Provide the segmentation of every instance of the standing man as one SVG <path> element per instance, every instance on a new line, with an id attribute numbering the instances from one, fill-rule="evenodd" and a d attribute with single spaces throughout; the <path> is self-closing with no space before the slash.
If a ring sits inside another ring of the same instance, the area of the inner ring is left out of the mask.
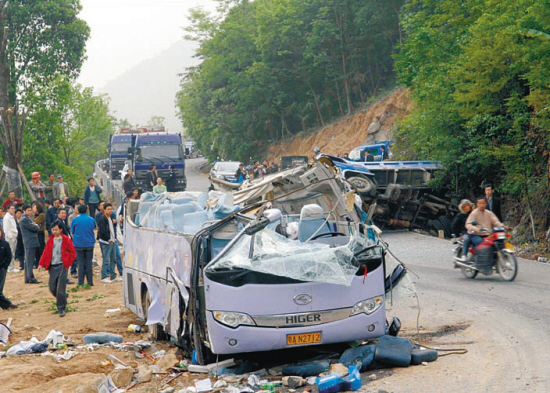
<path id="1" fill-rule="evenodd" d="M 31 191 L 32 191 L 37 201 L 41 202 L 43 205 L 45 198 L 45 190 L 46 186 L 40 181 L 40 174 L 37 172 L 33 172 L 31 176 L 32 180 L 30 184 Z"/>
<path id="2" fill-rule="evenodd" d="M 60 173 L 57 176 L 57 183 L 54 184 L 53 189 L 53 198 L 55 199 L 59 199 L 63 200 L 64 198 L 69 197 L 69 192 L 67 183 L 63 182 L 63 177 Z"/>
<path id="3" fill-rule="evenodd" d="M 116 259 L 115 243 L 116 239 L 116 233 L 114 227 L 114 223 L 111 215 L 113 211 L 113 206 L 109 203 L 104 203 L 103 213 L 99 219 L 99 223 L 97 237 L 100 243 L 103 259 L 101 274 L 102 279 L 101 282 L 106 283 L 110 283 L 116 279 L 116 273 L 115 269 Z"/>
<path id="4" fill-rule="evenodd" d="M 177 181 L 176 173 L 175 173 L 173 165 L 169 165 L 169 168 L 168 177 L 165 183 L 166 183 L 166 187 L 168 192 L 175 192 L 176 185 Z"/>
<path id="5" fill-rule="evenodd" d="M 494 213 L 501 222 L 502 220 L 501 206 L 500 199 L 495 197 L 494 194 L 494 190 L 492 185 L 488 183 L 485 187 L 485 197 L 487 201 L 487 209 Z"/>
<path id="6" fill-rule="evenodd" d="M 0 308 L 5 309 L 13 308 L 17 308 L 17 305 L 12 303 L 9 299 L 4 296 L 3 291 L 8 267 L 12 262 L 12 254 L 10 246 L 7 241 L 2 239 L 2 232 L 0 229 Z"/>
<path id="7" fill-rule="evenodd" d="M 48 178 L 48 181 L 46 181 L 45 186 L 45 198 L 51 200 L 53 200 L 53 187 L 55 183 L 55 178 L 54 174 L 50 174 Z"/>
<path id="8" fill-rule="evenodd" d="M 131 175 L 127 174 L 124 176 L 123 183 L 123 189 L 125 193 L 129 192 L 130 191 L 134 188 L 134 186 L 131 181 Z"/>
<path id="9" fill-rule="evenodd" d="M 152 191 L 154 186 L 156 185 L 158 176 L 156 170 L 156 165 L 152 163 L 147 174 L 146 178 L 147 186 L 147 190 Z"/>
<path id="10" fill-rule="evenodd" d="M 49 238 L 39 264 L 39 271 L 45 269 L 49 271 L 49 290 L 56 299 L 56 304 L 60 317 L 64 317 L 67 303 L 67 295 L 66 291 L 67 277 L 67 272 L 70 266 L 73 262 L 75 258 L 75 250 L 70 238 L 62 234 L 59 224 L 57 222 L 52 225 L 52 236 Z"/>
<path id="11" fill-rule="evenodd" d="M 15 193 L 14 191 L 10 191 L 8 194 L 8 199 L 4 201 L 3 206 L 2 204 L 2 209 L 5 211 L 9 205 L 18 203 L 22 203 L 22 200 L 18 198 L 15 197 Z"/>
<path id="12" fill-rule="evenodd" d="M 100 194 L 102 193 L 102 188 L 95 184 L 95 179 L 91 176 L 88 180 L 88 185 L 85 190 L 84 195 L 84 203 L 88 208 L 90 217 L 94 217 L 97 210 L 100 202 L 101 202 L 101 198 Z"/>
<path id="13" fill-rule="evenodd" d="M 20 270 L 15 267 L 15 259 L 17 244 L 17 238 L 18 234 L 17 225 L 15 217 L 15 205 L 10 205 L 4 217 L 3 224 L 3 232 L 5 239 L 9 244 L 12 257 L 12 261 L 7 268 L 7 272 L 17 272 Z"/>
<path id="14" fill-rule="evenodd" d="M 164 193 L 167 191 L 167 187 L 166 186 L 162 184 L 162 178 L 158 177 L 157 178 L 157 185 L 153 187 L 153 193 L 158 194 Z"/>
<path id="15" fill-rule="evenodd" d="M 74 244 L 76 252 L 76 259 L 78 266 L 78 285 L 83 286 L 85 277 L 89 286 L 93 286 L 93 269 L 92 265 L 93 257 L 93 251 L 95 243 L 95 237 L 94 230 L 96 225 L 94 219 L 90 216 L 86 214 L 86 205 L 79 205 L 78 208 L 79 215 L 73 219 L 71 226 L 71 232 L 73 236 Z"/>
<path id="16" fill-rule="evenodd" d="M 244 168 L 244 164 L 242 163 L 240 163 L 235 175 L 236 181 L 239 184 L 244 182 L 245 179 L 246 181 L 246 172 Z"/>
<path id="17" fill-rule="evenodd" d="M 128 169 L 127 174 L 128 175 L 130 176 L 129 180 L 133 187 L 135 187 L 135 182 L 133 176 L 133 171 L 132 169 Z"/>
<path id="18" fill-rule="evenodd" d="M 24 265 L 25 273 L 25 284 L 36 284 L 41 282 L 34 277 L 33 270 L 37 254 L 37 250 L 40 246 L 38 236 L 39 226 L 32 221 L 32 207 L 28 204 L 23 206 L 23 215 L 19 223 L 21 231 L 25 253 L 25 261 Z"/>
<path id="19" fill-rule="evenodd" d="M 385 146 L 382 146 L 380 147 L 382 155 L 382 160 L 380 161 L 388 160 L 389 156 L 388 157 L 388 152 L 386 150 Z"/>
<path id="20" fill-rule="evenodd" d="M 51 226 L 53 223 L 57 218 L 57 212 L 59 208 L 61 203 L 59 199 L 55 199 L 57 200 L 53 200 L 53 202 L 51 206 L 47 209 L 46 214 L 46 228 L 49 234 L 50 236 L 51 234 Z M 46 201 L 47 205 L 49 201 Z"/>

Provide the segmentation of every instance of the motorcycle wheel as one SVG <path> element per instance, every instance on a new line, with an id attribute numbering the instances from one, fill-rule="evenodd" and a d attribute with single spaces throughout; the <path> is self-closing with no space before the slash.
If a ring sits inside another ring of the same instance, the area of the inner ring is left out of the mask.
<path id="1" fill-rule="evenodd" d="M 465 277 L 469 279 L 473 279 L 477 276 L 478 272 L 477 270 L 470 268 L 468 268 L 461 266 L 461 272 Z"/>
<path id="2" fill-rule="evenodd" d="M 500 252 L 497 264 L 498 271 L 500 275 L 504 280 L 509 281 L 513 281 L 516 277 L 518 269 L 517 259 L 516 259 L 515 255 L 507 252 Z"/>

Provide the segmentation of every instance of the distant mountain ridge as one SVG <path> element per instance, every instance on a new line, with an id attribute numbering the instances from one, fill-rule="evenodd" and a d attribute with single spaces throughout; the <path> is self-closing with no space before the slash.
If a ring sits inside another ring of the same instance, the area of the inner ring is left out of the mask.
<path id="1" fill-rule="evenodd" d="M 120 119 L 128 119 L 132 125 L 146 125 L 152 116 L 161 116 L 166 119 L 165 126 L 169 132 L 178 132 L 182 131 L 181 123 L 176 115 L 175 95 L 179 89 L 181 77 L 177 75 L 185 72 L 187 67 L 197 65 L 199 61 L 193 57 L 196 45 L 182 39 L 165 50 L 133 67 L 117 78 L 109 82 L 97 92 L 108 94 L 111 100 L 110 106 L 114 116 Z"/>

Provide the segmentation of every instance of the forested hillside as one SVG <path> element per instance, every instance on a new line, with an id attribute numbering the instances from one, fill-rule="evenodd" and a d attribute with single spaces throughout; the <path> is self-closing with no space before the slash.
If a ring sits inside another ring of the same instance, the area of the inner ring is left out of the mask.
<path id="1" fill-rule="evenodd" d="M 289 146 L 297 135 L 306 136 L 300 140 L 313 140 L 308 135 L 341 117 L 361 109 L 375 97 L 395 84 L 406 88 L 413 103 L 410 113 L 396 124 L 396 151 L 403 158 L 441 160 L 450 176 L 452 190 L 458 197 L 472 197 L 482 193 L 482 184 L 493 183 L 506 202 L 506 215 L 530 225 L 535 220 L 536 237 L 531 228 L 524 238 L 541 237 L 548 227 L 550 172 L 549 156 L 550 102 L 550 2 L 537 0 L 417 0 L 411 1 L 353 0 L 259 0 L 253 1 L 222 0 L 219 15 L 209 15 L 196 9 L 192 14 L 193 27 L 187 37 L 199 41 L 201 64 L 187 73 L 178 96 L 178 105 L 184 127 L 210 157 L 245 160 L 266 157 L 269 145 L 273 153 L 281 146 Z"/>
<path id="2" fill-rule="evenodd" d="M 366 102 L 380 90 L 394 83 L 393 56 L 400 39 L 399 14 L 403 1 L 393 0 L 358 1 L 354 0 L 257 0 L 253 2 L 243 1 L 222 1 L 219 15 L 209 15 L 197 9 L 192 14 L 193 27 L 189 32 L 189 37 L 200 41 L 198 56 L 203 59 L 201 65 L 189 72 L 183 82 L 177 99 L 184 127 L 210 157 L 247 160 L 251 157 L 261 158 L 270 143 L 323 126 L 335 118 L 349 113 Z"/>
<path id="3" fill-rule="evenodd" d="M 488 182 L 494 183 L 509 202 L 507 212 L 517 211 L 517 218 L 528 222 L 531 213 L 536 219 L 538 234 L 548 227 L 549 188 L 550 72 L 550 2 L 534 0 L 475 0 L 459 1 L 426 0 L 412 2 L 403 7 L 401 15 L 404 39 L 395 60 L 399 81 L 409 88 L 416 107 L 400 126 L 398 146 L 407 157 L 441 159 L 452 176 L 454 189 L 465 196 L 482 194 L 481 185 Z"/>

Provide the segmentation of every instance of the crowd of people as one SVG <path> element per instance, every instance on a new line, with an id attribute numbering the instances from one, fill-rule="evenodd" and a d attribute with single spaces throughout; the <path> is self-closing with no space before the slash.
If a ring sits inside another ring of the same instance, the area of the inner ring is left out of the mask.
<path id="1" fill-rule="evenodd" d="M 279 171 L 279 167 L 277 163 L 272 159 L 268 160 L 264 160 L 262 164 L 258 161 L 254 161 L 252 165 L 247 168 L 246 169 L 243 163 L 240 164 L 236 172 L 235 176 L 237 183 L 241 183 L 247 179 L 256 179 L 264 177 L 265 175 L 275 173 Z"/>
<path id="2" fill-rule="evenodd" d="M 82 197 L 71 196 L 69 188 L 62 175 L 50 175 L 47 182 L 42 182 L 38 171 L 31 174 L 32 181 L 30 187 L 34 197 L 32 203 L 25 203 L 17 197 L 14 191 L 10 191 L 0 210 L 0 308 L 14 308 L 18 306 L 4 296 L 3 291 L 7 274 L 23 272 L 25 284 L 38 284 L 42 282 L 34 276 L 34 269 L 49 271 L 49 289 L 57 301 L 57 307 L 61 318 L 65 315 L 67 300 L 66 286 L 73 284 L 84 285 L 94 286 L 93 271 L 94 265 L 93 252 L 97 241 L 102 252 L 101 282 L 106 283 L 122 280 L 122 262 L 117 233 L 118 226 L 122 225 L 122 216 L 118 220 L 111 204 L 102 200 L 103 189 L 95 183 L 95 179 L 89 177 L 87 186 Z M 134 187 L 125 194 L 130 199 L 139 198 L 139 191 Z M 131 175 L 126 180 L 132 181 Z"/>

